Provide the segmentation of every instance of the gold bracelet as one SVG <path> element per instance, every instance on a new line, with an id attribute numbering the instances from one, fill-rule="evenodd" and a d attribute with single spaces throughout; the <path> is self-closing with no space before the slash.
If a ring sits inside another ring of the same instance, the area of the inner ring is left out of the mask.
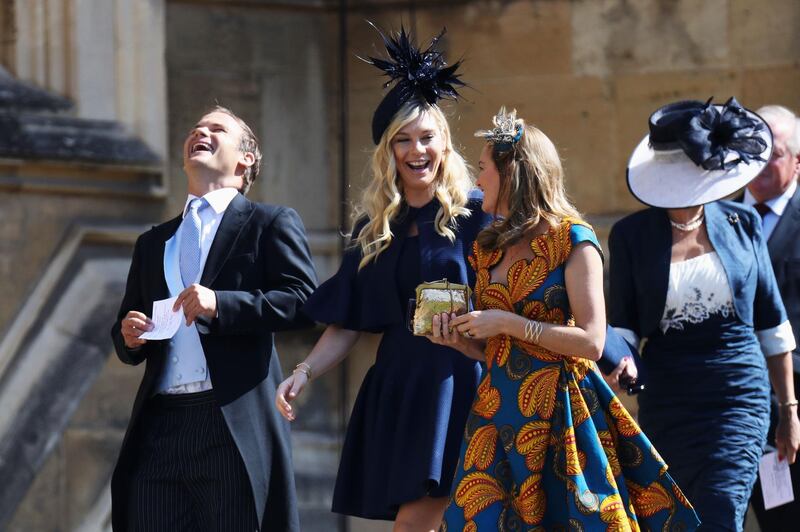
<path id="1" fill-rule="evenodd" d="M 528 343 L 532 342 L 533 332 L 533 321 L 531 320 L 527 320 L 524 327 L 524 338 Z"/>
<path id="2" fill-rule="evenodd" d="M 300 362 L 302 363 L 297 364 L 293 372 L 300 372 L 306 375 L 306 376 L 309 381 L 312 380 L 312 370 L 311 365 L 305 362 Z"/>
<path id="3" fill-rule="evenodd" d="M 800 404 L 797 399 L 793 399 L 795 400 L 790 400 L 785 402 L 779 403 L 779 407 L 783 408 L 785 407 L 798 406 L 798 404 Z"/>
<path id="4" fill-rule="evenodd" d="M 534 342 L 534 343 L 538 345 L 540 341 L 540 338 L 544 329 L 542 322 L 536 320 L 536 324 L 537 328 L 535 333 Z"/>
<path id="5" fill-rule="evenodd" d="M 543 326 L 541 322 L 532 320 L 528 320 L 525 325 L 524 330 L 524 339 L 530 343 L 538 344 L 541 335 L 543 330 Z"/>

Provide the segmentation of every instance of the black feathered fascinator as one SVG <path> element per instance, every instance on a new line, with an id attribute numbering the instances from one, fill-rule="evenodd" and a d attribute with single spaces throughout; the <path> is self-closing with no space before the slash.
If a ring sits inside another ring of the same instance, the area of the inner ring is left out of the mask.
<path id="1" fill-rule="evenodd" d="M 768 126 L 757 114 L 741 106 L 735 98 L 731 98 L 722 105 L 711 102 L 689 101 L 675 102 L 662 107 L 652 114 L 649 121 L 649 135 L 645 137 L 634 151 L 628 164 L 627 179 L 630 190 L 636 198 L 648 205 L 665 208 L 682 208 L 700 205 L 729 196 L 741 188 L 758 175 L 771 157 L 773 138 Z"/>
<path id="2" fill-rule="evenodd" d="M 400 32 L 388 36 L 372 23 L 369 22 L 380 34 L 388 55 L 386 59 L 371 57 L 364 60 L 379 69 L 390 78 L 384 85 L 384 89 L 394 83 L 394 87 L 389 91 L 378 106 L 373 116 L 372 127 L 373 142 L 377 145 L 385 131 L 400 108 L 406 103 L 415 99 L 432 105 L 444 98 L 456 100 L 459 95 L 456 88 L 465 86 L 456 73 L 461 61 L 448 66 L 441 52 L 434 49 L 447 29 L 442 30 L 431 42 L 426 50 L 420 50 L 413 42 L 412 36 L 401 26 Z"/>

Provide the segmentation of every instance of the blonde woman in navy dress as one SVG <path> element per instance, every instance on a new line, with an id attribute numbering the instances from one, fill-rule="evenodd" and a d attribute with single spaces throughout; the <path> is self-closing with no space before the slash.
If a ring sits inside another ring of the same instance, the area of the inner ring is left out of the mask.
<path id="1" fill-rule="evenodd" d="M 362 384 L 349 421 L 333 498 L 333 512 L 371 519 L 395 520 L 394 531 L 425 531 L 437 529 L 447 502 L 468 411 L 481 374 L 480 365 L 452 349 L 430 343 L 425 337 L 413 336 L 406 325 L 406 307 L 419 283 L 445 278 L 456 283 L 475 283 L 466 259 L 474 238 L 488 219 L 480 210 L 480 193 L 471 192 L 473 184 L 465 162 L 453 146 L 448 123 L 436 101 L 443 96 L 456 97 L 455 65 L 445 68 L 441 55 L 431 48 L 423 53 L 412 46 L 405 32 L 385 41 L 392 57 L 403 65 L 373 58 L 373 64 L 390 72 L 413 70 L 416 84 L 403 77 L 381 102 L 373 117 L 373 178 L 364 194 L 356 216 L 351 245 L 346 251 L 338 273 L 318 288 L 303 309 L 310 317 L 329 326 L 309 355 L 277 390 L 276 406 L 289 421 L 298 415 L 291 403 L 303 392 L 310 379 L 328 371 L 345 358 L 363 331 L 383 334 L 375 359 Z"/>

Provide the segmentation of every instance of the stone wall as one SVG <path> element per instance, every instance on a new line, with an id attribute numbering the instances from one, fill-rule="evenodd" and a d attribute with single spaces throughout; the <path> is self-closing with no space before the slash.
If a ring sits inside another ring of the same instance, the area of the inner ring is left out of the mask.
<path id="1" fill-rule="evenodd" d="M 9 532 L 51 531 L 110 532 L 110 475 L 121 445 L 137 388 L 145 366 L 134 368 L 123 365 L 116 356 L 111 355 L 47 459 L 7 528 Z"/>
<path id="2" fill-rule="evenodd" d="M 367 53 L 378 40 L 363 18 L 374 20 L 381 26 L 398 28 L 401 20 L 425 40 L 446 26 L 444 44 L 450 61 L 464 57 L 463 77 L 473 88 L 464 92 L 465 100 L 451 111 L 451 125 L 469 160 L 476 162 L 481 144 L 471 133 L 488 125 L 491 117 L 500 105 L 517 108 L 521 116 L 541 128 L 556 143 L 565 162 L 568 190 L 579 209 L 602 226 L 620 213 L 640 208 L 625 185 L 625 169 L 628 156 L 646 132 L 648 115 L 663 103 L 684 99 L 724 101 L 734 94 L 744 106 L 755 108 L 768 103 L 780 103 L 800 110 L 800 4 L 793 0 L 771 0 L 763 5 L 744 0 L 545 0 L 534 1 L 386 2 L 361 0 L 350 18 L 349 55 Z M 378 100 L 380 82 L 375 69 L 354 59 L 350 61 L 351 140 L 351 169 L 363 167 L 363 148 L 369 145 L 369 119 Z"/>
<path id="3" fill-rule="evenodd" d="M 80 117 L 115 120 L 125 124 L 130 131 L 146 141 L 153 151 L 162 157 L 166 157 L 166 83 L 163 52 L 166 35 L 164 24 L 165 0 L 4 0 L 10 7 L 5 12 L 12 13 L 14 24 L 6 27 L 15 30 L 16 41 L 10 49 L 7 66 L 18 78 L 67 97 L 75 102 Z"/>
<path id="4" fill-rule="evenodd" d="M 0 0 L 0 62 L 18 77 L 75 100 L 77 116 L 115 119 L 144 140 L 165 161 L 160 190 L 134 195 L 112 190 L 46 187 L 34 190 L 6 185 L 0 192 L 0 271 L 5 296 L 0 307 L 0 327 L 6 332 L 29 302 L 75 227 L 84 225 L 145 224 L 163 220 L 179 211 L 187 192 L 179 154 L 186 131 L 203 111 L 216 102 L 231 108 L 249 121 L 263 141 L 264 172 L 250 194 L 257 200 L 290 205 L 299 211 L 307 226 L 321 279 L 328 277 L 337 266 L 340 222 L 348 207 L 340 202 L 341 191 L 354 202 L 368 178 L 371 115 L 381 96 L 378 72 L 355 56 L 378 52 L 376 34 L 363 20 L 368 19 L 385 28 L 398 28 L 401 20 L 424 40 L 448 26 L 443 44 L 451 61 L 464 56 L 465 99 L 448 110 L 456 139 L 470 161 L 476 162 L 481 144 L 471 133 L 486 126 L 500 104 L 513 108 L 552 137 L 565 160 L 569 193 L 603 237 L 618 216 L 640 207 L 628 192 L 623 178 L 627 156 L 646 131 L 647 116 L 661 104 L 683 98 L 723 100 L 734 94 L 748 108 L 778 102 L 800 110 L 800 4 L 794 0 L 770 0 L 767 6 L 743 0 L 348 0 L 346 55 L 340 56 L 338 2 L 325 0 L 271 1 L 265 0 Z M 141 370 L 124 367 L 113 358 L 93 370 L 82 401 L 56 435 L 47 457 L 9 525 L 11 530 L 101 530 L 107 523 L 107 483 Z M 378 337 L 366 335 L 342 367 L 317 380 L 302 399 L 293 437 L 304 530 L 344 530 L 345 521 L 328 512 L 345 419 L 375 352 Z M 319 334 L 319 330 L 280 335 L 279 349 L 286 372 L 305 356 Z M 0 164 L 0 177 L 26 172 L 22 185 L 56 170 L 4 159 Z M 72 175 L 72 182 L 109 183 L 107 168 L 66 165 L 57 171 Z M 347 120 L 340 124 L 339 60 L 346 65 Z M 352 532 L 390 530 L 389 524 L 351 519 L 346 524 Z"/>
<path id="5" fill-rule="evenodd" d="M 4 295 L 0 308 L 0 396 L 5 407 L 0 415 L 0 466 L 6 489 L 0 491 L 0 530 L 102 530 L 108 513 L 107 485 L 142 369 L 122 369 L 110 355 L 109 329 L 120 301 L 134 236 L 163 217 L 163 168 L 166 134 L 166 89 L 163 50 L 163 1 L 3 0 L 0 4 L 0 85 L 0 110 L 5 124 L 0 147 L 0 287 Z M 30 136 L 37 150 L 17 150 L 15 143 Z M 73 105 L 48 105 L 43 88 L 56 101 L 68 99 Z"/>

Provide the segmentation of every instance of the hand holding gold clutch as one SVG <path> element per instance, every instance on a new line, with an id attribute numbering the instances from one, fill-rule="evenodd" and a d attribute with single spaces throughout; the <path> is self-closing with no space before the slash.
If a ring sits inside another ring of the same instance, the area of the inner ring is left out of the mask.
<path id="1" fill-rule="evenodd" d="M 471 292 L 469 287 L 462 284 L 450 283 L 446 278 L 440 281 L 423 283 L 416 287 L 416 306 L 413 321 L 413 334 L 419 336 L 432 334 L 432 322 L 433 316 L 443 313 L 462 315 L 469 311 L 469 303 Z"/>

